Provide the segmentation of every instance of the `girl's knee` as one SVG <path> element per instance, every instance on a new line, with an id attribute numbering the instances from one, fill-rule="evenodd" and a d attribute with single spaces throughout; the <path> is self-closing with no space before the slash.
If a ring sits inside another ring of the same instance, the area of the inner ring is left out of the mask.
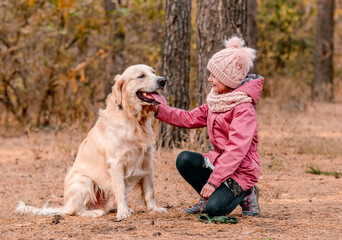
<path id="1" fill-rule="evenodd" d="M 210 216 L 220 216 L 225 215 L 231 213 L 233 209 L 227 209 L 227 208 L 226 204 L 223 203 L 221 199 L 209 199 L 205 207 L 205 212 Z"/>
<path id="2" fill-rule="evenodd" d="M 203 158 L 201 154 L 193 152 L 187 151 L 183 151 L 177 156 L 176 165 L 177 169 L 179 170 L 190 167 L 195 167 L 199 164 L 200 164 L 199 158 Z"/>
<path id="3" fill-rule="evenodd" d="M 189 165 L 189 164 L 191 160 L 191 152 L 187 151 L 184 151 L 180 153 L 177 157 L 176 162 L 176 166 L 178 170 L 182 169 L 188 165 Z"/>
<path id="4" fill-rule="evenodd" d="M 191 156 L 193 153 L 189 151 L 182 151 L 177 157 L 177 161 L 187 161 L 191 159 L 192 158 Z"/>
<path id="5" fill-rule="evenodd" d="M 210 202 L 209 200 L 205 206 L 205 212 L 210 216 L 218 216 L 222 215 L 222 210 L 220 210 L 218 204 L 217 200 L 211 200 Z"/>

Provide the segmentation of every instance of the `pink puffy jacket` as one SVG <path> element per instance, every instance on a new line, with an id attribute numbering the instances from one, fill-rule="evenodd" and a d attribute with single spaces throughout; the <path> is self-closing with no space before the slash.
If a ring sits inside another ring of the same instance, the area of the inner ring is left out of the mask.
<path id="1" fill-rule="evenodd" d="M 218 186 L 230 177 L 236 181 L 241 186 L 243 190 L 247 190 L 255 185 L 258 181 L 261 169 L 259 162 L 259 157 L 257 150 L 258 138 L 257 140 L 258 126 L 256 112 L 252 104 L 256 104 L 260 96 L 262 90 L 264 79 L 256 75 L 252 75 L 258 78 L 252 79 L 233 91 L 241 91 L 246 93 L 253 99 L 253 103 L 243 103 L 238 105 L 230 111 L 219 113 L 215 113 L 210 111 L 207 104 L 198 107 L 189 112 L 185 110 L 170 107 L 164 105 L 160 105 L 156 118 L 169 124 L 184 128 L 196 128 L 207 127 L 210 140 L 215 150 L 203 154 L 204 157 L 208 157 L 210 161 L 215 167 L 208 181 Z"/>

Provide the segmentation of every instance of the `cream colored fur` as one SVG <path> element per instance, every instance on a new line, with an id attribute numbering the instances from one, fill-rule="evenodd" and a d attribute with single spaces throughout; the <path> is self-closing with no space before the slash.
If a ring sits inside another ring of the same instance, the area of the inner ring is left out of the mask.
<path id="1" fill-rule="evenodd" d="M 64 206 L 60 208 L 45 207 L 41 208 L 26 206 L 23 202 L 19 202 L 15 212 L 22 214 L 30 213 L 36 215 L 49 215 L 60 214 L 79 215 L 89 217 L 98 217 L 104 215 L 110 210 L 117 208 L 117 219 L 123 219 L 129 217 L 132 211 L 127 207 L 127 191 L 138 184 L 141 188 L 143 198 L 149 211 L 166 212 L 166 209 L 157 207 L 154 198 L 152 166 L 153 153 L 152 140 L 152 130 L 151 126 L 152 114 L 149 110 L 150 104 L 139 99 L 136 95 L 137 91 L 153 92 L 160 88 L 157 82 L 158 78 L 151 67 L 144 65 L 135 65 L 126 69 L 123 74 L 116 76 L 112 92 L 107 98 L 107 105 L 104 110 L 100 110 L 98 119 L 95 125 L 81 144 L 75 162 L 65 178 L 64 187 Z"/>

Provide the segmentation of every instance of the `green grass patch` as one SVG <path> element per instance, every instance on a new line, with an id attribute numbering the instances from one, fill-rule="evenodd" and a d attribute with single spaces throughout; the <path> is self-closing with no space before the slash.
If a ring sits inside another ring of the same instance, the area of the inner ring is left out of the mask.
<path id="1" fill-rule="evenodd" d="M 309 167 L 310 170 L 306 171 L 306 173 L 317 175 L 335 176 L 336 178 L 340 178 L 342 175 L 342 173 L 336 172 L 332 172 L 322 171 L 319 169 L 312 166 Z"/>

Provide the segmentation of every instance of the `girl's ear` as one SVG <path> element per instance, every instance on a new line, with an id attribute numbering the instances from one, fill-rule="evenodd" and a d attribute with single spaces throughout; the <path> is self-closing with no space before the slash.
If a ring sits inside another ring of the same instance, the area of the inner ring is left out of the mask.
<path id="1" fill-rule="evenodd" d="M 122 97 L 124 82 L 124 80 L 120 74 L 116 75 L 114 79 L 115 81 L 115 83 L 112 89 L 112 93 L 113 93 L 116 104 L 120 107 L 118 108 L 122 108 Z"/>

